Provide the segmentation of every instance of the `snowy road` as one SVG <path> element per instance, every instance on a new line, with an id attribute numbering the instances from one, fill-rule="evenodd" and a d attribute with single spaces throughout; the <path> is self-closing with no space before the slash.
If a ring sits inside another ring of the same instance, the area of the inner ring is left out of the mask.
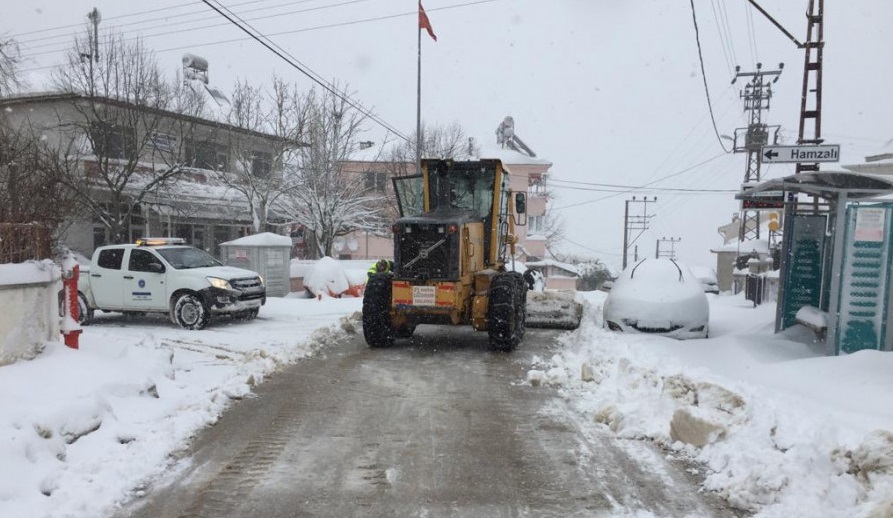
<path id="1" fill-rule="evenodd" d="M 146 491 L 146 497 L 121 511 L 120 516 L 146 517 L 415 516 L 731 516 L 719 500 L 698 491 L 697 482 L 688 476 L 683 465 L 670 463 L 649 442 L 620 440 L 573 422 L 556 390 L 522 383 L 535 355 L 550 357 L 556 332 L 532 329 L 515 354 L 495 354 L 485 349 L 486 335 L 468 330 L 420 326 L 412 342 L 399 341 L 393 349 L 369 350 L 358 335 L 344 346 L 326 349 L 323 355 L 300 361 L 259 386 L 254 397 L 233 406 L 217 424 L 201 435 L 175 474 Z"/>

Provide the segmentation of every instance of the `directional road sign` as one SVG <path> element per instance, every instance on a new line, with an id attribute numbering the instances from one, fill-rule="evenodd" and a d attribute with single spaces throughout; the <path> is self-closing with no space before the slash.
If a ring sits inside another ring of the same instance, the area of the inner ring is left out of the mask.
<path id="1" fill-rule="evenodd" d="M 804 163 L 835 162 L 839 162 L 840 149 L 840 145 L 805 145 L 785 146 L 772 145 L 761 147 L 762 163 Z"/>

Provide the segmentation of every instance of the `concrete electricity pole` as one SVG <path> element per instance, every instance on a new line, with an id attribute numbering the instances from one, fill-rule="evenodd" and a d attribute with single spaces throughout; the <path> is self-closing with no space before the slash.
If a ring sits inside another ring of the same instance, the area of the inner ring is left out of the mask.
<path id="1" fill-rule="evenodd" d="M 779 69 L 770 71 L 763 70 L 761 62 L 757 64 L 755 72 L 740 72 L 740 66 L 736 66 L 736 75 L 732 81 L 733 85 L 740 76 L 749 78 L 748 82 L 740 95 L 744 102 L 744 111 L 750 113 L 750 120 L 747 128 L 738 128 L 735 132 L 735 142 L 734 151 L 747 153 L 744 181 L 745 185 L 758 183 L 760 179 L 761 159 L 761 148 L 768 143 L 770 128 L 775 130 L 774 143 L 777 139 L 778 126 L 767 126 L 762 120 L 762 112 L 769 109 L 772 92 L 771 84 L 776 82 L 784 67 L 783 63 L 779 63 Z M 760 239 L 760 219 L 758 211 L 745 210 L 742 218 L 740 240 Z M 741 131 L 744 136 L 744 145 L 739 145 L 738 136 Z"/>
<path id="2" fill-rule="evenodd" d="M 676 259 L 675 252 L 675 244 L 681 241 L 681 238 L 668 238 L 664 237 L 656 240 L 656 247 L 655 258 L 666 257 L 672 259 Z M 661 250 L 661 243 L 669 243 L 669 250 Z"/>
<path id="3" fill-rule="evenodd" d="M 647 207 L 649 203 L 656 203 L 657 197 L 650 199 L 647 196 L 638 201 L 635 196 L 630 200 L 625 200 L 625 207 L 622 268 L 625 269 L 628 263 L 628 249 L 630 245 L 630 231 L 639 230 L 639 234 L 633 239 L 633 243 L 648 227 L 649 221 L 654 215 L 648 213 Z M 637 203 L 642 205 L 642 215 L 630 215 L 630 203 L 636 204 Z M 639 256 L 636 252 L 636 260 Z"/>

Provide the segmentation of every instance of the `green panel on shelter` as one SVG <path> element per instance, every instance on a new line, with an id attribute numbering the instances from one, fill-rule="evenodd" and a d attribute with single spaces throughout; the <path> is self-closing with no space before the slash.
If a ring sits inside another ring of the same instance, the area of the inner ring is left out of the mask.
<path id="1" fill-rule="evenodd" d="M 797 323 L 796 314 L 804 305 L 819 308 L 822 294 L 823 252 L 825 245 L 826 223 L 827 219 L 825 215 L 793 214 L 791 224 L 791 233 L 792 237 L 786 267 L 782 329 L 787 328 Z"/>
<path id="2" fill-rule="evenodd" d="M 891 213 L 890 206 L 873 205 L 867 206 L 854 205 L 847 208 L 843 260 L 840 266 L 841 286 L 839 296 L 839 313 L 835 345 L 837 352 L 850 353 L 865 349 L 880 350 L 885 339 L 886 327 L 885 316 L 887 312 L 888 275 L 891 241 L 889 232 Z"/>

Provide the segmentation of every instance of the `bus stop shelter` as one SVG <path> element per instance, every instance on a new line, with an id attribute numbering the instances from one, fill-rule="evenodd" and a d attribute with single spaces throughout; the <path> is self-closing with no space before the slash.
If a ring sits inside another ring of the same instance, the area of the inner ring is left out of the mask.
<path id="1" fill-rule="evenodd" d="M 893 193 L 893 181 L 875 176 L 841 171 L 820 171 L 802 173 L 767 181 L 740 192 L 736 198 L 756 206 L 783 206 L 784 214 L 779 287 L 775 331 L 780 331 L 798 322 L 797 315 L 802 308 L 809 307 L 825 317 L 825 343 L 830 355 L 870 348 L 891 350 L 893 332 L 887 338 L 886 325 L 890 310 L 890 266 L 893 243 L 893 203 L 877 203 L 879 198 Z"/>

